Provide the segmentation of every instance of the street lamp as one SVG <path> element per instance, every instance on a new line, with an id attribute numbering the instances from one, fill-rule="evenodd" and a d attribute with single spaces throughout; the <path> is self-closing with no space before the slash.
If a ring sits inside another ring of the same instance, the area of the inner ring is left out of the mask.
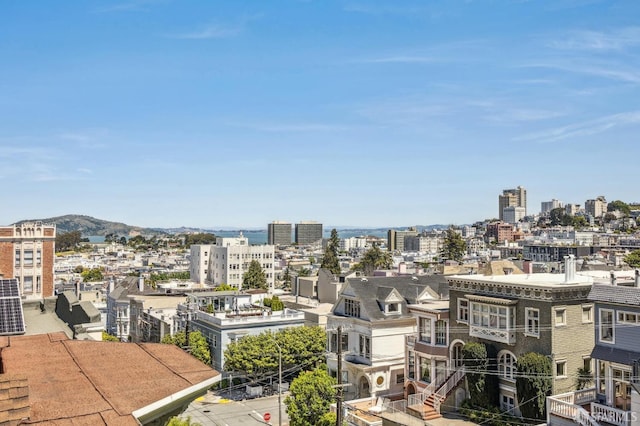
<path id="1" fill-rule="evenodd" d="M 278 384 L 278 422 L 279 426 L 282 426 L 282 411 L 281 396 L 282 388 L 281 390 L 282 384 L 282 357 L 281 348 L 275 339 L 274 335 L 274 342 L 278 349 L 279 361 Z"/>

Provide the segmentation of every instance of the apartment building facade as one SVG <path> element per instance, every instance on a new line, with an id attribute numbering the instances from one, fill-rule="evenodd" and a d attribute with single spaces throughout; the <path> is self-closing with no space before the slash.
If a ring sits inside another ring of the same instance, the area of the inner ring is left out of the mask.
<path id="1" fill-rule="evenodd" d="M 587 298 L 593 282 L 591 277 L 582 276 L 575 273 L 575 259 L 571 257 L 566 260 L 565 274 L 552 274 L 546 273 L 490 276 L 472 275 L 448 276 L 451 320 L 454 325 L 450 334 L 451 341 L 463 345 L 468 342 L 480 342 L 486 346 L 490 362 L 499 378 L 499 402 L 502 410 L 519 413 L 517 405 L 518 398 L 515 385 L 516 362 L 520 356 L 529 352 L 536 352 L 549 357 L 552 361 L 554 394 L 573 390 L 575 373 L 590 360 L 594 339 L 593 323 L 594 319 L 593 303 Z"/>
<path id="2" fill-rule="evenodd" d="M 502 194 L 498 196 L 499 210 L 499 218 L 501 221 L 504 220 L 504 209 L 508 207 L 523 207 L 525 210 L 525 214 L 526 216 L 527 200 L 526 189 L 519 185 L 516 189 L 505 189 Z"/>
<path id="3" fill-rule="evenodd" d="M 211 246 L 209 254 L 207 274 L 207 281 L 214 285 L 227 284 L 238 289 L 242 289 L 244 273 L 248 271 L 250 263 L 254 260 L 259 262 L 266 277 L 268 287 L 273 288 L 275 281 L 274 271 L 275 267 L 274 263 L 275 247 L 272 245 L 249 245 L 248 239 L 241 234 L 239 237 L 231 238 L 216 238 L 216 244 Z"/>
<path id="4" fill-rule="evenodd" d="M 54 267 L 56 228 L 54 224 L 45 224 L 41 222 L 26 222 L 21 224 L 0 227 L 0 276 L 6 279 L 14 278 L 18 279 L 20 292 L 23 299 L 41 299 L 54 295 Z"/>

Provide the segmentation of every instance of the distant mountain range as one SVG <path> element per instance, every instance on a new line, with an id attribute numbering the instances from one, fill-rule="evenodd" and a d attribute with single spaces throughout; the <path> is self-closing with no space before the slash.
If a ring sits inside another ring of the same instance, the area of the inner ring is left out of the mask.
<path id="1" fill-rule="evenodd" d="M 65 215 L 55 217 L 40 219 L 33 219 L 23 220 L 17 223 L 31 222 L 38 221 L 49 224 L 55 224 L 57 234 L 65 233 L 73 231 L 80 231 L 83 237 L 96 235 L 103 236 L 110 234 L 116 234 L 122 236 L 141 234 L 166 233 L 166 232 L 158 229 L 146 228 L 135 226 L 131 226 L 123 223 L 107 221 L 84 215 Z"/>
<path id="2" fill-rule="evenodd" d="M 149 228 L 129 225 L 119 222 L 108 221 L 85 215 L 75 215 L 71 214 L 49 218 L 21 220 L 18 224 L 37 221 L 55 224 L 58 234 L 73 231 L 80 231 L 83 237 L 92 236 L 104 236 L 108 234 L 115 234 L 121 236 L 131 236 L 139 234 L 147 235 L 152 234 L 179 234 L 203 232 L 229 231 L 242 230 L 242 228 L 234 228 L 226 227 L 222 229 L 189 227 L 167 228 Z M 333 228 L 340 230 L 348 230 L 352 231 L 361 230 L 365 231 L 370 230 L 382 230 L 395 229 L 397 230 L 406 229 L 406 227 L 383 227 L 373 228 L 350 226 L 326 226 L 324 230 L 329 230 Z M 446 229 L 449 225 L 429 225 L 423 226 L 417 225 L 418 230 Z M 266 224 L 264 229 L 250 228 L 246 228 L 244 232 L 264 232 L 266 229 Z"/>

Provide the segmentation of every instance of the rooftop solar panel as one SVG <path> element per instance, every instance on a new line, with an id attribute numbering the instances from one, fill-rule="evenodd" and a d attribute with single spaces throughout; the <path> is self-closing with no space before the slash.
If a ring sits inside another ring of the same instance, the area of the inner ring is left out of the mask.
<path id="1" fill-rule="evenodd" d="M 0 279 L 0 335 L 5 335 L 24 334 L 25 330 L 24 319 L 21 300 L 18 287 L 18 283 L 16 279 Z"/>

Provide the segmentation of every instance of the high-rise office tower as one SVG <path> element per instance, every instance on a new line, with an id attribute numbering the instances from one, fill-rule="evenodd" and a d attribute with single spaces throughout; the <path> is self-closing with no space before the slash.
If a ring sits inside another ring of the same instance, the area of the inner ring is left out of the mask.
<path id="1" fill-rule="evenodd" d="M 321 223 L 310 221 L 303 221 L 295 225 L 295 242 L 299 245 L 308 245 L 317 243 L 321 241 L 323 237 L 323 226 Z"/>
<path id="2" fill-rule="evenodd" d="M 268 224 L 268 245 L 290 245 L 292 242 L 292 228 L 291 223 L 287 222 L 278 221 L 274 221 Z"/>
<path id="3" fill-rule="evenodd" d="M 504 221 L 504 215 L 503 210 L 507 207 L 523 207 L 525 210 L 525 216 L 527 204 L 526 197 L 526 190 L 521 186 L 519 186 L 515 189 L 504 189 L 502 195 L 499 195 L 499 219 Z"/>

